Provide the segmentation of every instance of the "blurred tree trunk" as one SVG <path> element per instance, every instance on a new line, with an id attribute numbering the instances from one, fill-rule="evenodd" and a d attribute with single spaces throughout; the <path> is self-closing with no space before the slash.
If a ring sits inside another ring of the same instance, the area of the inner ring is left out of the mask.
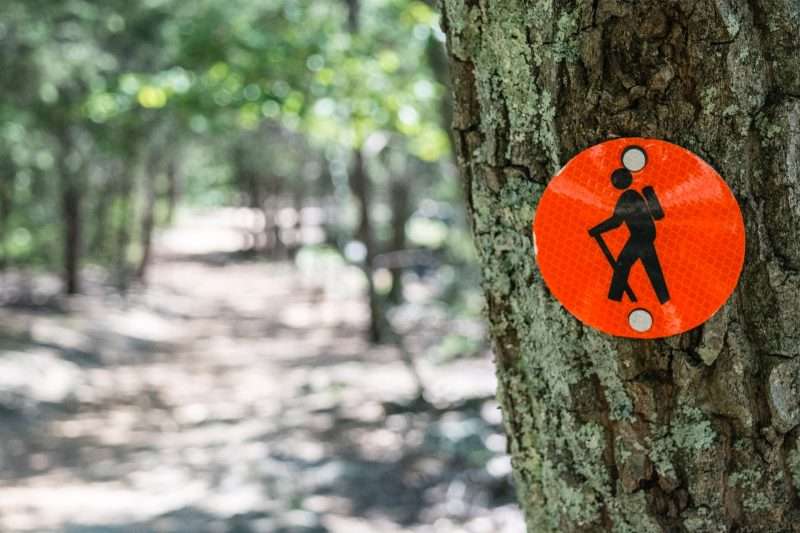
<path id="1" fill-rule="evenodd" d="M 81 194 L 72 176 L 62 176 L 61 190 L 62 202 L 62 216 L 64 227 L 64 273 L 64 285 L 66 294 L 71 295 L 78 294 L 80 290 L 79 274 L 80 270 L 81 228 Z"/>
<path id="2" fill-rule="evenodd" d="M 277 260 L 286 257 L 286 246 L 282 237 L 279 215 L 280 208 L 283 204 L 283 181 L 281 177 L 273 174 L 264 174 L 258 178 L 264 185 L 264 195 L 260 205 L 265 219 L 264 235 L 265 243 L 265 251 L 267 255 Z"/>
<path id="3" fill-rule="evenodd" d="M 106 244 L 108 237 L 110 205 L 115 186 L 113 175 L 118 172 L 119 163 L 115 162 L 102 169 L 102 172 L 106 173 L 108 177 L 102 185 L 94 203 L 93 208 L 89 211 L 94 213 L 93 219 L 94 219 L 93 229 L 89 243 L 89 250 L 96 255 L 105 259 L 108 253 L 106 248 Z"/>
<path id="4" fill-rule="evenodd" d="M 287 255 L 290 260 L 294 261 L 302 245 L 302 239 L 303 225 L 302 212 L 305 200 L 305 177 L 303 176 L 293 186 L 292 195 L 293 205 L 296 215 L 296 219 L 293 226 L 293 232 L 292 241 L 287 246 Z"/>
<path id="5" fill-rule="evenodd" d="M 7 246 L 8 228 L 11 211 L 13 204 L 14 172 L 13 166 L 7 163 L 3 162 L 0 168 L 0 271 L 6 270 L 9 262 L 8 257 Z"/>
<path id="6" fill-rule="evenodd" d="M 391 252 L 403 252 L 406 247 L 406 226 L 411 215 L 410 190 L 409 182 L 406 175 L 396 176 L 390 185 L 390 200 L 392 215 L 392 229 Z M 403 299 L 403 291 L 402 276 L 404 270 L 402 266 L 391 267 L 392 283 L 389 299 L 395 304 L 401 303 Z"/>
<path id="7" fill-rule="evenodd" d="M 170 159 L 167 166 L 166 175 L 167 184 L 165 193 L 167 209 L 165 217 L 167 224 L 172 224 L 174 221 L 180 192 L 179 179 L 179 167 L 177 161 L 174 159 Z"/>
<path id="8" fill-rule="evenodd" d="M 140 242 L 141 253 L 138 266 L 136 272 L 136 279 L 143 282 L 146 280 L 146 276 L 152 255 L 152 240 L 155 224 L 156 183 L 160 167 L 162 154 L 160 148 L 152 148 L 145 168 L 143 196 L 144 201 L 141 225 Z"/>
<path id="9" fill-rule="evenodd" d="M 426 56 L 434 78 L 439 83 L 446 89 L 448 94 L 452 91 L 447 52 L 444 44 L 432 34 L 428 39 L 426 46 Z M 450 126 L 453 118 L 453 102 L 451 98 L 443 97 L 440 98 L 439 113 L 442 126 L 445 131 L 447 131 L 452 145 L 454 140 Z M 435 0 L 426 0 L 426 3 L 433 4 Z"/>
<path id="10" fill-rule="evenodd" d="M 128 248 L 131 240 L 129 222 L 131 210 L 131 200 L 133 188 L 133 180 L 135 151 L 131 150 L 119 176 L 119 187 L 116 200 L 117 208 L 115 212 L 116 235 L 115 242 L 116 247 L 115 258 L 115 271 L 116 285 L 120 292 L 127 292 L 129 280 Z"/>
<path id="11" fill-rule="evenodd" d="M 245 200 L 250 208 L 263 210 L 265 197 L 262 186 L 262 181 L 265 181 L 259 173 L 249 169 L 246 150 L 242 140 L 234 146 L 232 160 L 234 167 L 235 177 L 240 189 L 245 192 L 246 196 Z"/>
<path id="12" fill-rule="evenodd" d="M 353 34 L 357 34 L 359 30 L 360 26 L 360 0 L 344 0 L 347 7 L 348 19 L 348 27 L 349 31 Z"/>
<path id="13" fill-rule="evenodd" d="M 58 140 L 60 147 L 59 170 L 62 224 L 63 224 L 63 276 L 64 292 L 68 295 L 74 295 L 80 293 L 80 267 L 82 251 L 82 185 L 79 178 L 79 173 L 70 161 L 79 156 L 75 153 L 70 130 L 65 124 L 58 129 Z"/>
<path id="14" fill-rule="evenodd" d="M 618 531 L 777 532 L 800 531 L 800 428 L 800 149 L 800 3 L 787 0 L 719 1 L 703 0 L 622 2 L 617 0 L 535 1 L 444 0 L 442 7 L 449 48 L 455 107 L 453 123 L 460 168 L 464 176 L 477 250 L 481 259 L 490 330 L 494 340 L 499 388 L 519 498 L 531 531 Z M 636 341 L 609 337 L 581 325 L 548 293 L 535 265 L 530 228 L 534 210 L 549 178 L 582 149 L 614 136 L 654 136 L 685 146 L 711 163 L 729 183 L 742 207 L 747 233 L 747 260 L 740 283 L 729 303 L 706 324 L 686 334 L 658 341 Z"/>
<path id="15" fill-rule="evenodd" d="M 382 306 L 374 285 L 374 265 L 375 251 L 374 234 L 371 219 L 371 184 L 366 168 L 363 154 L 361 150 L 357 149 L 353 151 L 353 165 L 351 175 L 351 187 L 359 206 L 359 219 L 356 237 L 365 247 L 365 255 L 362 266 L 367 281 L 368 291 L 368 301 L 370 312 L 369 338 L 373 343 L 382 341 L 383 324 Z"/>
<path id="16" fill-rule="evenodd" d="M 370 312 L 369 339 L 373 342 L 380 342 L 382 338 L 384 320 L 382 306 L 374 284 L 374 267 L 375 247 L 371 213 L 372 201 L 370 178 L 365 163 L 363 152 L 361 148 L 357 148 L 352 151 L 353 161 L 353 168 L 350 181 L 350 185 L 359 206 L 359 219 L 357 233 L 357 238 L 362 242 L 366 249 L 366 253 L 362 268 L 367 279 L 368 291 L 368 300 Z M 360 28 L 360 0 L 345 0 L 348 12 L 348 28 L 351 34 L 357 35 Z"/>

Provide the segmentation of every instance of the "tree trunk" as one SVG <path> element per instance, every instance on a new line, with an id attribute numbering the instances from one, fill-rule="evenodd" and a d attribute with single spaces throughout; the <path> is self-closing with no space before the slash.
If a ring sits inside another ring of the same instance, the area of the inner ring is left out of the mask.
<path id="1" fill-rule="evenodd" d="M 136 273 L 137 280 L 141 282 L 146 282 L 147 271 L 151 261 L 152 251 L 152 241 L 155 224 L 155 204 L 157 199 L 156 188 L 156 183 L 161 161 L 161 154 L 159 149 L 153 148 L 146 166 L 145 171 L 143 188 L 143 208 L 140 239 L 141 253 Z"/>
<path id="2" fill-rule="evenodd" d="M 175 159 L 170 159 L 167 165 L 166 176 L 167 182 L 165 194 L 166 198 L 167 208 L 165 218 L 166 225 L 171 225 L 174 221 L 180 193 L 179 179 L 179 169 L 178 164 Z"/>
<path id="3" fill-rule="evenodd" d="M 80 282 L 79 278 L 80 272 L 81 246 L 81 204 L 82 196 L 71 176 L 62 176 L 62 214 L 64 237 L 64 260 L 63 264 L 64 286 L 65 294 L 74 295 L 80 293 Z"/>
<path id="4" fill-rule="evenodd" d="M 403 253 L 407 245 L 406 234 L 406 226 L 411 215 L 411 192 L 408 177 L 404 175 L 394 177 L 390 185 L 390 200 L 392 216 L 391 224 L 392 228 L 390 250 L 395 253 Z M 389 298 L 393 304 L 401 304 L 403 300 L 403 285 L 402 278 L 404 270 L 403 266 L 395 266 L 391 268 L 392 282 Z"/>
<path id="5" fill-rule="evenodd" d="M 5 164 L 0 167 L 0 272 L 5 270 L 8 267 L 9 261 L 7 249 L 7 240 L 9 229 L 9 223 L 11 211 L 13 204 L 14 170 L 11 165 Z"/>
<path id="6" fill-rule="evenodd" d="M 255 175 L 254 179 L 258 180 L 262 188 L 260 207 L 264 217 L 265 223 L 263 235 L 264 239 L 264 254 L 275 260 L 288 257 L 286 244 L 283 239 L 280 222 L 279 211 L 284 202 L 284 186 L 283 177 L 269 173 Z"/>
<path id="7" fill-rule="evenodd" d="M 296 215 L 296 219 L 293 228 L 293 233 L 291 242 L 287 244 L 287 255 L 290 261 L 294 261 L 303 244 L 302 240 L 303 226 L 302 214 L 305 201 L 305 188 L 304 177 L 300 177 L 297 183 L 293 184 L 292 195 L 292 202 Z"/>
<path id="8" fill-rule="evenodd" d="M 111 255 L 106 247 L 108 237 L 110 204 L 109 199 L 112 198 L 115 185 L 112 177 L 99 187 L 100 191 L 89 212 L 93 214 L 93 220 L 91 237 L 88 240 L 88 250 L 90 255 L 104 260 Z M 103 170 L 111 174 L 117 172 L 117 169 L 111 166 Z"/>
<path id="9" fill-rule="evenodd" d="M 129 285 L 130 267 L 128 259 L 128 254 L 131 237 L 130 232 L 130 221 L 133 185 L 133 176 L 134 170 L 126 164 L 119 176 L 119 189 L 117 193 L 118 211 L 115 222 L 116 226 L 115 244 L 116 248 L 115 256 L 115 283 L 118 290 L 122 293 L 127 292 Z M 132 166 L 135 156 L 132 151 L 128 160 Z"/>
<path id="10" fill-rule="evenodd" d="M 383 310 L 375 286 L 373 277 L 374 271 L 375 245 L 371 213 L 372 203 L 371 184 L 362 148 L 353 148 L 353 170 L 350 179 L 350 185 L 359 207 L 359 219 L 357 231 L 357 237 L 365 247 L 366 251 L 365 257 L 362 267 L 367 281 L 368 301 L 370 312 L 370 320 L 368 336 L 369 340 L 376 343 L 381 341 L 383 336 L 384 322 Z M 345 0 L 348 17 L 348 30 L 353 36 L 357 36 L 360 30 L 360 0 Z"/>
<path id="11" fill-rule="evenodd" d="M 76 295 L 81 291 L 80 274 L 82 251 L 82 204 L 83 198 L 81 181 L 79 177 L 79 172 L 68 163 L 68 158 L 74 157 L 73 152 L 74 148 L 71 133 L 66 126 L 60 125 L 58 138 L 61 150 L 61 156 L 59 160 L 61 214 L 63 246 L 63 261 L 62 265 L 63 289 L 66 295 Z"/>
<path id="12" fill-rule="evenodd" d="M 356 236 L 365 248 L 365 257 L 363 261 L 362 268 L 367 281 L 367 293 L 370 312 L 369 337 L 370 342 L 381 342 L 383 335 L 384 323 L 381 303 L 374 284 L 374 268 L 375 250 L 374 233 L 372 224 L 371 209 L 372 204 L 371 185 L 363 154 L 360 149 L 354 149 L 353 154 L 353 167 L 351 177 L 351 188 L 359 206 L 359 219 Z"/>
<path id="13" fill-rule="evenodd" d="M 495 348 L 499 389 L 519 497 L 530 531 L 749 531 L 800 531 L 800 328 L 800 57 L 799 53 L 800 3 L 787 0 L 668 0 L 521 1 L 443 0 L 454 93 L 454 127 L 459 164 L 465 180 L 476 245 L 481 259 L 488 317 Z M 536 267 L 530 230 L 535 208 L 549 178 L 580 150 L 614 136 L 658 137 L 686 147 L 712 164 L 729 183 L 742 208 L 747 234 L 746 262 L 740 283 L 727 305 L 704 325 L 686 334 L 658 341 L 637 341 L 610 337 L 581 325 L 549 294 Z"/>

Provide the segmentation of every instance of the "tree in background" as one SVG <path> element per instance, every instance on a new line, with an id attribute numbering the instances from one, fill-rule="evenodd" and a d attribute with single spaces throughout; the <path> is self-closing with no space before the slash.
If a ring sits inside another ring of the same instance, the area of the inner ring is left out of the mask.
<path id="1" fill-rule="evenodd" d="M 136 108 L 136 98 L 113 97 L 122 73 L 128 70 L 157 70 L 173 59 L 161 40 L 163 9 L 135 10 L 124 2 L 93 3 L 72 1 L 55 4 L 37 1 L 7 3 L 1 33 L 3 62 L 15 83 L 3 87 L 4 98 L 0 110 L 4 120 L 5 148 L 10 154 L 9 182 L 10 198 L 6 211 L 13 224 L 13 231 L 3 236 L 8 261 L 20 265 L 41 263 L 48 265 L 59 255 L 65 292 L 72 295 L 81 291 L 80 272 L 83 260 L 115 255 L 127 258 L 130 195 L 136 171 L 129 167 L 135 166 L 145 140 L 155 126 L 153 114 L 126 112 Z M 126 248 L 114 251 L 108 249 L 109 225 L 126 224 L 118 243 Z M 99 220 L 87 220 L 88 206 L 98 206 Z M 99 249 L 87 251 L 87 244 L 97 245 Z M 51 202 L 57 205 L 57 209 L 48 209 Z"/>
<path id="2" fill-rule="evenodd" d="M 301 245 L 304 207 L 325 211 L 325 242 L 363 271 L 371 319 L 368 334 L 374 340 L 394 338 L 386 318 L 393 305 L 403 302 L 402 276 L 425 274 L 445 257 L 467 264 L 472 256 L 462 243 L 464 220 L 440 217 L 444 204 L 460 197 L 441 113 L 448 113 L 441 67 L 443 37 L 434 8 L 423 1 L 408 0 L 364 2 L 168 0 L 138 2 L 87 0 L 8 0 L 0 26 L 0 64 L 7 75 L 0 82 L 0 173 L 0 263 L 15 269 L 37 267 L 61 272 L 65 294 L 81 293 L 81 268 L 98 265 L 121 292 L 146 281 L 156 227 L 173 219 L 178 195 L 193 205 L 244 205 L 260 212 L 264 233 L 251 236 L 252 249 L 272 258 L 292 258 Z"/>
<path id="3" fill-rule="evenodd" d="M 436 82 L 425 52 L 431 40 L 436 41 L 436 15 L 430 7 L 421 2 L 393 1 L 370 3 L 348 0 L 342 4 L 346 7 L 346 23 L 320 56 L 317 78 L 325 88 L 320 94 L 309 117 L 308 130 L 311 135 L 348 162 L 349 183 L 358 211 L 354 236 L 364 249 L 358 262 L 365 273 L 370 311 L 370 337 L 374 342 L 386 338 L 390 328 L 385 317 L 386 298 L 378 293 L 374 278 L 380 262 L 386 262 L 386 252 L 403 252 L 406 245 L 404 237 L 410 213 L 409 203 L 413 184 L 424 186 L 419 177 L 401 171 L 419 161 L 430 163 L 430 173 L 442 173 L 449 150 L 448 139 L 440 123 L 439 107 L 444 91 Z M 391 214 L 391 235 L 385 238 L 375 218 L 376 213 L 384 204 Z M 401 272 L 396 267 L 393 271 L 391 290 L 395 301 L 399 300 Z M 376 194 L 376 184 L 381 187 L 383 194 Z M 394 21 L 388 28 L 386 20 Z"/>
<path id="4" fill-rule="evenodd" d="M 797 326 L 800 321 L 800 163 L 797 156 L 800 79 L 798 48 L 800 9 L 795 2 L 777 0 L 748 2 L 672 1 L 496 2 L 445 0 L 443 6 L 455 103 L 453 123 L 459 162 L 466 185 L 473 230 L 482 266 L 488 316 L 495 347 L 499 388 L 519 495 L 531 531 L 795 531 L 800 520 L 800 395 L 800 343 Z M 742 206 L 747 235 L 746 264 L 738 287 L 728 304 L 704 325 L 683 335 L 657 341 L 636 341 L 609 337 L 581 325 L 550 296 L 535 266 L 530 222 L 549 177 L 580 150 L 613 136 L 646 136 L 666 139 L 690 149 L 718 168 Z"/>

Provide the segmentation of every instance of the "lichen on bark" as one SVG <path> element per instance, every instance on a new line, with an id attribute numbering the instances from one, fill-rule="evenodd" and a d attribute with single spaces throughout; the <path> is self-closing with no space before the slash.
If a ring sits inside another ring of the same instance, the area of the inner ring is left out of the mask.
<path id="1" fill-rule="evenodd" d="M 800 355 L 800 154 L 798 144 L 800 108 L 797 52 L 800 6 L 787 0 L 682 0 L 625 2 L 621 0 L 443 0 L 441 5 L 453 72 L 454 136 L 482 269 L 487 315 L 496 355 L 499 389 L 519 497 L 531 531 L 795 531 L 799 522 L 800 431 L 791 392 L 796 382 L 794 357 Z M 747 231 L 747 259 L 741 282 L 727 306 L 704 326 L 680 336 L 658 341 L 633 341 L 609 337 L 580 325 L 549 293 L 536 268 L 531 222 L 548 179 L 576 152 L 610 137 L 630 135 L 659 137 L 685 146 L 710 162 L 729 183 L 742 207 Z"/>

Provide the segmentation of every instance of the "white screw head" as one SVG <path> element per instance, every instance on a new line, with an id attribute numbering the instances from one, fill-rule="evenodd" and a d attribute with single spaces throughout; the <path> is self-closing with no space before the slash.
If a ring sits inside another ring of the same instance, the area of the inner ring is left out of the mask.
<path id="1" fill-rule="evenodd" d="M 641 333 L 647 332 L 652 328 L 653 322 L 652 315 L 647 311 L 643 309 L 635 309 L 629 314 L 628 321 L 631 328 L 635 331 Z"/>
<path id="2" fill-rule="evenodd" d="M 636 172 L 641 170 L 645 167 L 647 160 L 644 150 L 636 146 L 632 146 L 625 149 L 622 156 L 622 163 L 625 168 L 632 172 Z"/>

